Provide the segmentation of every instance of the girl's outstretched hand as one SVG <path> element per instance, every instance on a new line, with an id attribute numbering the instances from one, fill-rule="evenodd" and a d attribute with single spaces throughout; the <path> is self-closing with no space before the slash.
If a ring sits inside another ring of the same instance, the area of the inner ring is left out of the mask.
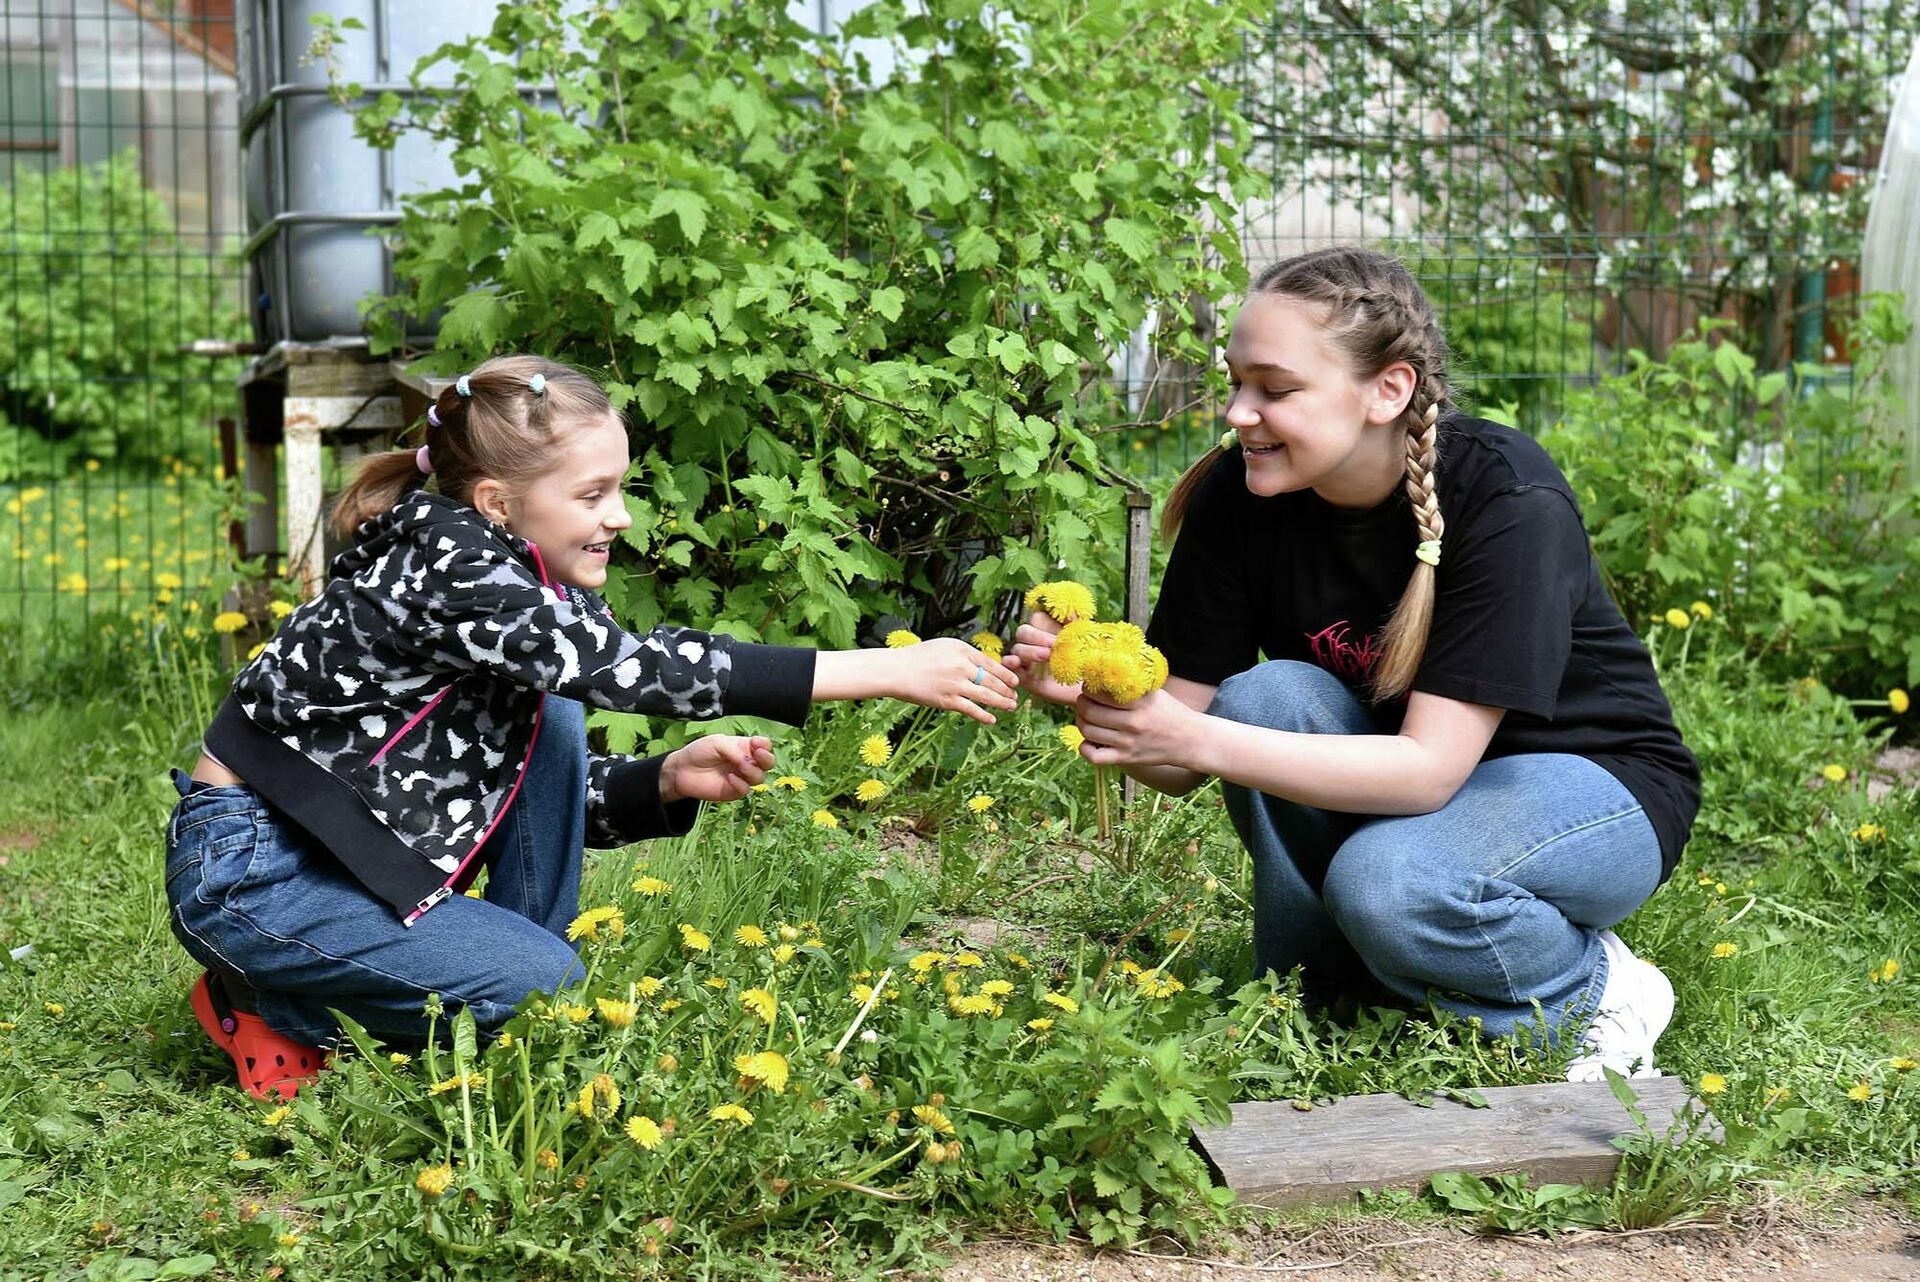
<path id="1" fill-rule="evenodd" d="M 1014 664 L 1023 671 L 1022 685 L 1031 695 L 1066 707 L 1074 705 L 1081 692 L 1079 684 L 1068 685 L 1055 680 L 1045 668 L 1052 651 L 1053 642 L 1063 626 L 1043 611 L 1037 611 L 1016 631 L 1012 653 Z"/>
<path id="2" fill-rule="evenodd" d="M 1206 717 L 1161 688 L 1121 708 L 1084 694 L 1077 703 L 1077 722 L 1085 737 L 1079 753 L 1091 764 L 1107 766 L 1173 766 L 1190 769 L 1196 735 L 1203 734 Z"/>
<path id="3" fill-rule="evenodd" d="M 704 736 L 667 755 L 662 765 L 659 785 L 662 804 L 683 800 L 719 802 L 738 800 L 746 796 L 753 785 L 764 782 L 775 761 L 770 739 L 763 736 L 714 735 Z"/>
<path id="4" fill-rule="evenodd" d="M 932 639 L 885 653 L 885 661 L 898 666 L 888 692 L 895 697 L 927 707 L 961 712 L 989 726 L 997 720 L 987 708 L 1011 710 L 1018 706 L 1013 692 L 1021 681 L 1011 668 L 967 642 L 950 637 Z"/>

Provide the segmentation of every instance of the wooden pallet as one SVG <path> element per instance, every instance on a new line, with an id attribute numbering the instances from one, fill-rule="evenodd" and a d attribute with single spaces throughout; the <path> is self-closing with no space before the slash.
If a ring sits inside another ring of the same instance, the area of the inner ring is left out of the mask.
<path id="1" fill-rule="evenodd" d="M 1195 1140 L 1217 1180 L 1253 1204 L 1280 1206 L 1343 1200 L 1366 1188 L 1420 1188 L 1432 1174 L 1451 1170 L 1479 1174 L 1525 1172 L 1535 1183 L 1602 1183 L 1611 1179 L 1621 1156 L 1611 1141 L 1635 1128 L 1605 1081 L 1484 1088 L 1470 1093 L 1484 1108 L 1442 1098 L 1423 1106 L 1395 1094 L 1348 1097 L 1301 1111 L 1287 1101 L 1236 1104 L 1228 1126 L 1196 1130 Z M 1687 1085 L 1676 1077 L 1633 1081 L 1639 1104 L 1656 1134 L 1665 1131 L 1688 1098 Z"/>

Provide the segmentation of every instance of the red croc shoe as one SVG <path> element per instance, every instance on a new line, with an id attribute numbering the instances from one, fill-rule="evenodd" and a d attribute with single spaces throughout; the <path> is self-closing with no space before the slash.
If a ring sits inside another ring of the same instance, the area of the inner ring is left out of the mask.
<path id="1" fill-rule="evenodd" d="M 298 1043 L 272 1030 L 257 1014 L 235 1010 L 217 981 L 204 972 L 192 988 L 191 1004 L 197 1020 L 213 1041 L 233 1059 L 242 1088 L 256 1098 L 293 1098 L 301 1084 L 313 1080 L 329 1063 L 328 1053 L 322 1049 Z"/>

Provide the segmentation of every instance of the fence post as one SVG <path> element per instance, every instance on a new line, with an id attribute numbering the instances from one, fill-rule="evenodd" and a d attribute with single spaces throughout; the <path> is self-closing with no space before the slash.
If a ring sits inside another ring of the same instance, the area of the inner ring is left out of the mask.
<path id="1" fill-rule="evenodd" d="M 1129 487 L 1125 496 L 1127 527 L 1125 562 L 1125 616 L 1127 621 L 1145 629 L 1149 617 L 1149 586 L 1151 551 L 1151 496 L 1146 490 Z M 1122 810 L 1124 815 L 1135 799 L 1138 785 L 1132 777 L 1122 775 Z"/>

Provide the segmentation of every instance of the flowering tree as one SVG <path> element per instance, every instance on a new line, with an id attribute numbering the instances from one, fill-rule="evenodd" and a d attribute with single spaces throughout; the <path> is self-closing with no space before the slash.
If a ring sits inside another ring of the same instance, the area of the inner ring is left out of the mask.
<path id="1" fill-rule="evenodd" d="M 1785 355 L 1794 311 L 1818 306 L 1818 290 L 1795 296 L 1837 260 L 1855 259 L 1865 220 L 1872 166 L 1895 81 L 1920 30 L 1920 8 L 1890 0 L 1812 3 L 1612 0 L 1308 0 L 1292 12 L 1278 11 L 1261 39 L 1249 112 L 1265 150 L 1255 164 L 1303 185 L 1334 184 L 1339 202 L 1357 204 L 1376 223 L 1511 262 L 1507 271 L 1566 270 L 1621 302 L 1620 345 L 1659 346 L 1701 313 L 1733 317 L 1765 364 Z M 1681 304 L 1665 311 L 1643 302 L 1657 295 Z"/>

